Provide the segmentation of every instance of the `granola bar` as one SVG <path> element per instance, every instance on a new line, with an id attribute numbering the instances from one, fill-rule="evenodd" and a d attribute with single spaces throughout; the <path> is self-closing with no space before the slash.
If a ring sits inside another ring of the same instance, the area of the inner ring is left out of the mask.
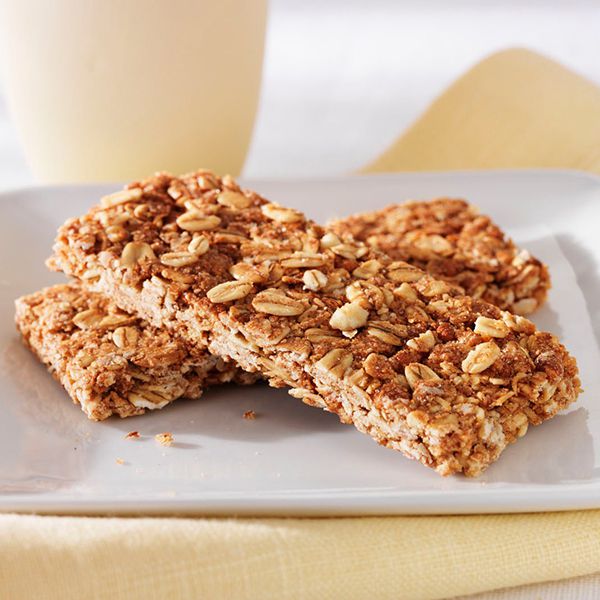
<path id="1" fill-rule="evenodd" d="M 397 260 L 402 260 L 419 267 L 437 278 L 460 286 L 464 293 L 474 298 L 480 298 L 511 312 L 525 315 L 531 313 L 545 301 L 550 284 L 548 268 L 528 252 L 517 247 L 489 217 L 480 215 L 476 207 L 461 199 L 440 198 L 430 201 L 415 201 L 392 205 L 378 211 L 351 216 L 331 223 L 330 228 L 337 233 L 349 234 L 382 251 Z"/>
<path id="2" fill-rule="evenodd" d="M 177 332 L 189 342 L 236 361 L 244 369 L 266 375 L 274 387 L 291 386 L 290 395 L 334 413 L 385 446 L 396 449 L 445 475 L 460 472 L 470 476 L 478 475 L 532 424 L 542 423 L 575 400 L 580 390 L 576 362 L 552 334 L 538 331 L 527 318 L 514 315 L 484 301 L 461 295 L 454 287 L 405 262 L 392 259 L 351 238 L 325 231 L 298 211 L 269 202 L 250 190 L 241 190 L 230 177 L 219 178 L 204 170 L 179 178 L 163 173 L 106 197 L 85 216 L 70 220 L 59 230 L 50 267 L 81 279 L 87 287 L 110 296 L 125 310 Z"/>
<path id="3" fill-rule="evenodd" d="M 231 364 L 211 355 L 205 350 L 190 350 L 188 346 L 171 332 L 152 327 L 143 321 L 119 310 L 98 294 L 84 291 L 77 283 L 54 286 L 16 300 L 16 323 L 26 343 L 65 388 L 75 403 L 79 403 L 88 417 L 94 420 L 102 420 L 114 414 L 124 417 L 142 414 L 146 411 L 161 408 L 179 397 L 199 398 L 205 385 L 230 381 L 235 378 L 242 383 L 252 381 L 256 376 L 239 371 Z"/>

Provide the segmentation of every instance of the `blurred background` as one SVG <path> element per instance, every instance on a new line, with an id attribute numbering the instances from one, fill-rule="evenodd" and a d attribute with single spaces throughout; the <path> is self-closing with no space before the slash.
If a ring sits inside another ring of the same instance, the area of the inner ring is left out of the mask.
<path id="1" fill-rule="evenodd" d="M 269 15 L 260 101 L 252 141 L 244 170 L 247 177 L 303 177 L 350 172 L 374 157 L 395 139 L 427 106 L 442 91 L 468 68 L 490 53 L 503 48 L 519 46 L 542 52 L 600 85 L 600 2 L 592 0 L 552 1 L 478 0 L 425 0 L 418 2 L 402 0 L 270 0 Z M 5 188 L 31 183 L 33 179 L 7 111 L 0 83 L 0 187 Z"/>

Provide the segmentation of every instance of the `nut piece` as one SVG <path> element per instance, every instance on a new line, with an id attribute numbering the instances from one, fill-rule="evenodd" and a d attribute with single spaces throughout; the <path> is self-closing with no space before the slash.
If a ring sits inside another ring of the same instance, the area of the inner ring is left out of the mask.
<path id="1" fill-rule="evenodd" d="M 147 219 L 150 213 L 150 208 L 148 204 L 144 203 L 140 204 L 139 204 L 135 207 L 133 212 L 135 217 L 142 220 Z"/>
<path id="2" fill-rule="evenodd" d="M 243 209 L 249 207 L 251 203 L 251 199 L 239 192 L 234 191 L 230 190 L 226 190 L 221 192 L 217 198 L 217 202 L 222 205 L 231 208 L 239 209 Z"/>
<path id="3" fill-rule="evenodd" d="M 187 252 L 169 252 L 171 253 L 166 253 L 160 256 L 160 262 L 166 266 L 177 267 L 181 267 L 190 265 L 196 263 L 199 259 L 198 255 Z"/>
<path id="4" fill-rule="evenodd" d="M 441 378 L 430 368 L 420 363 L 411 363 L 405 367 L 404 373 L 410 387 L 414 390 L 420 382 L 428 380 L 440 380 Z"/>
<path id="5" fill-rule="evenodd" d="M 500 356 L 501 352 L 500 348 L 492 340 L 488 342 L 480 343 L 471 350 L 463 361 L 461 367 L 464 372 L 472 374 L 480 373 L 490 367 L 496 360 Z"/>
<path id="6" fill-rule="evenodd" d="M 304 252 L 296 252 L 289 258 L 283 259 L 280 264 L 286 268 L 300 268 L 319 267 L 325 265 L 325 258 L 320 254 Z"/>
<path id="7" fill-rule="evenodd" d="M 146 408 L 150 410 L 153 410 L 162 408 L 168 404 L 170 400 L 152 390 L 141 388 L 136 389 L 128 394 L 127 399 L 132 405 L 138 408 Z"/>
<path id="8" fill-rule="evenodd" d="M 114 330 L 112 336 L 112 341 L 118 348 L 123 349 L 131 347 L 134 347 L 137 343 L 139 336 L 137 329 L 134 327 L 128 326 L 126 327 L 122 326 Z"/>
<path id="9" fill-rule="evenodd" d="M 97 269 L 88 269 L 82 274 L 81 274 L 80 278 L 85 281 L 86 280 L 96 280 L 96 281 L 101 277 L 102 271 L 103 270 Z"/>
<path id="10" fill-rule="evenodd" d="M 484 316 L 480 316 L 475 320 L 474 332 L 486 336 L 498 338 L 503 338 L 507 336 L 509 332 L 509 329 L 505 323 L 501 320 L 492 319 Z"/>
<path id="11" fill-rule="evenodd" d="M 518 332 L 531 334 L 535 332 L 535 325 L 531 321 L 524 317 L 519 315 L 515 315 L 507 312 L 503 312 L 502 317 L 503 321 L 509 329 L 513 329 Z"/>
<path id="12" fill-rule="evenodd" d="M 382 266 L 380 262 L 374 258 L 363 263 L 352 272 L 353 276 L 362 279 L 368 279 L 376 275 Z"/>
<path id="13" fill-rule="evenodd" d="M 74 316 L 72 320 L 75 325 L 81 329 L 85 330 L 99 326 L 101 321 L 104 317 L 103 313 L 95 309 L 90 309 L 83 311 Z"/>
<path id="14" fill-rule="evenodd" d="M 287 296 L 283 291 L 274 288 L 270 288 L 257 294 L 252 301 L 252 305 L 257 312 L 279 316 L 293 316 L 298 315 L 304 312 L 305 308 L 303 303 Z"/>
<path id="15" fill-rule="evenodd" d="M 289 380 L 288 373 L 272 360 L 261 356 L 258 360 L 261 367 L 261 371 L 262 375 L 268 378 L 271 384 L 276 383 L 275 387 L 280 387 L 282 382 L 287 385 L 294 385 Z"/>
<path id="16" fill-rule="evenodd" d="M 229 270 L 230 273 L 236 280 L 246 282 L 255 283 L 264 282 L 267 278 L 265 272 L 264 274 L 259 266 L 241 262 L 232 266 Z"/>
<path id="17" fill-rule="evenodd" d="M 209 240 L 204 236 L 200 235 L 194 237 L 190 242 L 187 249 L 189 253 L 193 254 L 197 256 L 201 256 L 207 252 L 209 248 Z"/>
<path id="18" fill-rule="evenodd" d="M 78 354 L 77 358 L 77 362 L 81 367 L 86 368 L 92 364 L 94 362 L 95 358 L 91 355 L 90 354 L 85 352 L 86 351 L 82 351 Z"/>
<path id="19" fill-rule="evenodd" d="M 354 282 L 346 287 L 345 292 L 347 298 L 350 302 L 365 298 L 366 299 L 365 293 L 365 289 L 360 282 Z"/>
<path id="20" fill-rule="evenodd" d="M 514 414 L 511 420 L 511 424 L 517 431 L 517 437 L 523 437 L 527 433 L 528 427 L 529 422 L 527 416 L 522 412 Z"/>
<path id="21" fill-rule="evenodd" d="M 394 295 L 399 297 L 408 302 L 417 302 L 418 296 L 415 290 L 408 283 L 404 282 L 399 287 L 394 290 Z"/>
<path id="22" fill-rule="evenodd" d="M 193 232 L 197 231 L 212 230 L 219 226 L 221 220 L 218 216 L 212 215 L 207 216 L 195 210 L 191 210 L 179 216 L 176 221 L 179 227 L 184 230 Z"/>
<path id="23" fill-rule="evenodd" d="M 526 315 L 530 314 L 535 311 L 538 305 L 537 299 L 533 298 L 524 298 L 512 304 L 512 311 L 518 314 L 522 315 Z"/>
<path id="24" fill-rule="evenodd" d="M 127 323 L 132 321 L 132 317 L 128 315 L 120 314 L 109 314 L 101 319 L 101 320 L 98 324 L 99 327 L 104 328 L 112 328 L 123 325 Z"/>
<path id="25" fill-rule="evenodd" d="M 326 274 L 321 271 L 314 269 L 306 270 L 303 276 L 304 288 L 309 290 L 316 291 L 326 286 L 328 282 L 328 278 Z"/>
<path id="26" fill-rule="evenodd" d="M 124 248 L 121 255 L 120 265 L 127 268 L 131 267 L 146 257 L 153 261 L 156 257 L 150 245 L 144 242 L 129 242 Z"/>
<path id="27" fill-rule="evenodd" d="M 421 279 L 425 274 L 423 271 L 406 263 L 400 263 L 392 263 L 388 268 L 388 278 L 395 282 L 415 282 Z"/>
<path id="28" fill-rule="evenodd" d="M 408 329 L 405 325 L 399 324 L 391 324 L 385 321 L 369 321 L 367 331 L 369 335 L 385 343 L 392 345 L 402 345 L 408 334 Z"/>
<path id="29" fill-rule="evenodd" d="M 305 403 L 311 406 L 327 409 L 327 405 L 326 401 L 320 396 L 316 394 L 312 393 L 305 389 L 301 388 L 293 388 L 288 390 L 288 392 L 292 397 L 300 399 Z"/>
<path id="30" fill-rule="evenodd" d="M 194 280 L 194 275 L 181 272 L 172 268 L 164 268 L 161 272 L 162 277 L 166 280 L 175 281 L 182 284 L 187 285 L 191 284 Z"/>
<path id="31" fill-rule="evenodd" d="M 428 423 L 428 419 L 427 415 L 424 411 L 420 410 L 414 410 L 406 415 L 406 422 L 409 427 L 418 431 L 424 429 Z"/>
<path id="32" fill-rule="evenodd" d="M 335 254 L 342 257 L 350 260 L 354 260 L 365 254 L 369 250 L 365 247 L 364 247 L 347 243 L 343 243 L 331 247 L 330 250 Z"/>
<path id="33" fill-rule="evenodd" d="M 428 251 L 436 255 L 449 256 L 453 251 L 453 246 L 447 239 L 437 234 L 420 237 L 414 240 L 414 246 L 422 250 Z"/>
<path id="34" fill-rule="evenodd" d="M 354 301 L 345 304 L 336 310 L 330 319 L 329 324 L 332 328 L 344 331 L 349 331 L 357 329 L 363 326 L 367 323 L 369 312 L 359 304 L 359 301 Z"/>
<path id="35" fill-rule="evenodd" d="M 315 343 L 320 343 L 322 342 L 329 343 L 333 340 L 339 340 L 340 338 L 339 334 L 329 329 L 313 328 L 309 328 L 304 332 L 306 337 L 310 342 Z"/>
<path id="36" fill-rule="evenodd" d="M 213 238 L 215 243 L 226 244 L 241 244 L 248 239 L 244 235 L 232 232 L 220 231 L 216 231 Z"/>
<path id="37" fill-rule="evenodd" d="M 331 232 L 328 232 L 321 238 L 320 243 L 324 249 L 331 248 L 340 244 L 341 244 L 341 241 L 337 235 Z"/>
<path id="38" fill-rule="evenodd" d="M 444 294 L 449 292 L 451 288 L 447 283 L 443 281 L 435 280 L 428 278 L 423 285 L 420 286 L 420 293 L 428 298 Z"/>
<path id="39" fill-rule="evenodd" d="M 412 339 L 405 344 L 412 349 L 416 350 L 420 352 L 427 352 L 431 350 L 435 346 L 436 342 L 435 336 L 431 330 L 429 330 Z"/>
<path id="40" fill-rule="evenodd" d="M 317 366 L 323 369 L 337 377 L 341 378 L 344 374 L 351 366 L 353 362 L 353 354 L 344 349 L 338 348 L 329 352 L 317 362 Z"/>
<path id="41" fill-rule="evenodd" d="M 182 189 L 180 187 L 171 185 L 167 190 L 167 194 L 174 200 L 177 200 L 182 197 L 183 193 Z"/>
<path id="42" fill-rule="evenodd" d="M 292 209 L 286 208 L 274 203 L 268 203 L 261 206 L 262 213 L 267 217 L 279 223 L 292 223 L 304 221 L 304 215 L 298 211 Z"/>
<path id="43" fill-rule="evenodd" d="M 197 183 L 200 188 L 204 190 L 213 189 L 217 188 L 218 184 L 213 174 L 206 172 L 196 178 Z"/>
<path id="44" fill-rule="evenodd" d="M 123 241 L 128 238 L 129 234 L 127 230 L 123 227 L 119 225 L 114 225 L 106 228 L 105 231 L 107 238 L 112 242 L 118 242 Z"/>
<path id="45" fill-rule="evenodd" d="M 224 303 L 240 299 L 245 297 L 253 290 L 253 286 L 251 283 L 236 281 L 229 281 L 216 285 L 207 292 L 208 299 L 213 303 Z"/>
<path id="46" fill-rule="evenodd" d="M 129 189 L 123 190 L 107 195 L 100 199 L 100 203 L 103 208 L 109 208 L 125 203 L 139 200 L 143 194 L 142 189 L 138 188 Z"/>
<path id="47" fill-rule="evenodd" d="M 366 374 L 374 378 L 383 379 L 387 373 L 389 373 L 388 359 L 385 355 L 374 353 L 370 353 L 363 362 L 363 369 Z"/>

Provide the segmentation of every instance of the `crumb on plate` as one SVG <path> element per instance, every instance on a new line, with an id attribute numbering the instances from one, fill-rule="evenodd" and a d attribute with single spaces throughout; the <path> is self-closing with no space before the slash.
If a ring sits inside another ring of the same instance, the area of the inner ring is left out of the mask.
<path id="1" fill-rule="evenodd" d="M 156 442 L 163 446 L 167 447 L 172 446 L 173 442 L 173 437 L 171 433 L 169 432 L 164 432 L 159 434 L 155 435 L 155 438 Z"/>

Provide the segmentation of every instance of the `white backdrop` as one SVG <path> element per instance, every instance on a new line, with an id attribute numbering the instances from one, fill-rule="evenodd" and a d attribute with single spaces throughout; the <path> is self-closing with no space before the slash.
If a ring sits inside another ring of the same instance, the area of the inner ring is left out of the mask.
<path id="1" fill-rule="evenodd" d="M 542 52 L 600 84 L 600 1 L 554 0 L 280 0 L 272 3 L 271 20 L 267 45 L 262 102 L 256 128 L 255 142 L 247 163 L 247 175 L 265 176 L 310 175 L 349 171 L 362 165 L 395 139 L 443 89 L 472 65 L 491 52 L 508 47 L 521 46 Z"/>

